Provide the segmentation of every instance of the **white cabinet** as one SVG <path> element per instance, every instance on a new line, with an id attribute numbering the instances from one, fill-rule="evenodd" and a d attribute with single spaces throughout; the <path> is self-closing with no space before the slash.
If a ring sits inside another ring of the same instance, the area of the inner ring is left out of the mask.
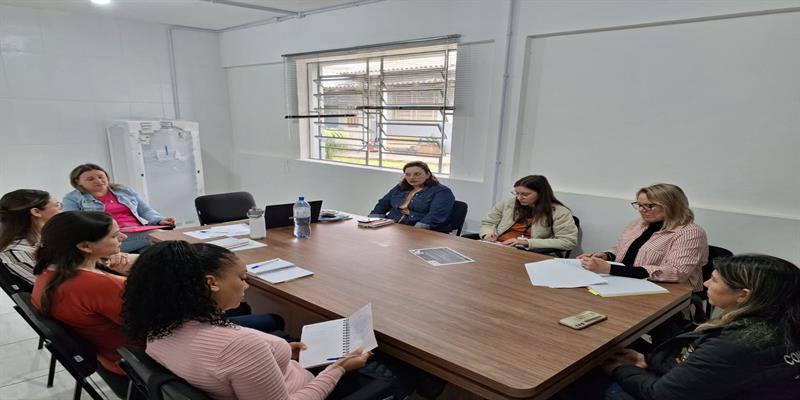
<path id="1" fill-rule="evenodd" d="M 142 121 L 118 120 L 108 123 L 107 130 L 112 171 L 112 181 L 132 187 L 156 210 L 163 215 L 176 217 L 178 225 L 194 224 L 198 223 L 193 200 L 204 193 L 204 185 L 198 123 L 189 121 L 162 121 L 156 120 Z"/>

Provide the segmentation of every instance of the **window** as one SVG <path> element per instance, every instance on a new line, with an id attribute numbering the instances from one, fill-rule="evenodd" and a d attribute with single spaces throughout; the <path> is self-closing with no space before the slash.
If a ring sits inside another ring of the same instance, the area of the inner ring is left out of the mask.
<path id="1" fill-rule="evenodd" d="M 318 53 L 311 57 L 289 59 L 289 65 L 297 70 L 287 72 L 287 78 L 294 74 L 296 82 L 287 82 L 290 88 L 296 84 L 297 113 L 303 118 L 295 121 L 305 149 L 301 152 L 305 158 L 394 169 L 399 169 L 409 161 L 420 160 L 428 163 L 432 170 L 446 174 L 450 172 L 450 150 L 454 109 L 453 105 L 457 55 L 456 43 L 450 40 L 446 43 L 418 45 L 412 47 L 381 49 L 370 48 L 331 53 Z"/>

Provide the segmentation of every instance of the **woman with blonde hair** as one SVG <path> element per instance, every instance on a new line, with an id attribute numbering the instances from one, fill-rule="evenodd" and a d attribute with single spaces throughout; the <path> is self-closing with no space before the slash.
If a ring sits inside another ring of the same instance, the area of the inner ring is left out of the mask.
<path id="1" fill-rule="evenodd" d="M 626 227 L 613 247 L 606 252 L 581 254 L 580 258 L 584 268 L 595 272 L 637 278 L 647 278 L 654 281 L 671 282 L 688 282 L 694 291 L 703 291 L 702 266 L 706 264 L 708 256 L 708 244 L 705 231 L 694 222 L 694 216 L 686 196 L 681 188 L 671 184 L 660 183 L 639 189 L 636 201 L 630 204 L 638 211 L 640 216 Z M 625 265 L 612 265 L 609 261 L 619 262 Z"/>
<path id="2" fill-rule="evenodd" d="M 164 217 L 145 202 L 136 191 L 129 187 L 119 184 L 111 183 L 107 172 L 99 165 L 89 163 L 76 166 L 70 173 L 70 184 L 76 189 L 64 196 L 63 203 L 64 211 L 104 211 L 111 215 L 121 228 L 122 232 L 128 235 L 128 239 L 123 244 L 122 250 L 128 252 L 140 251 L 149 245 L 148 229 L 162 227 L 174 227 L 176 223 L 175 217 Z"/>

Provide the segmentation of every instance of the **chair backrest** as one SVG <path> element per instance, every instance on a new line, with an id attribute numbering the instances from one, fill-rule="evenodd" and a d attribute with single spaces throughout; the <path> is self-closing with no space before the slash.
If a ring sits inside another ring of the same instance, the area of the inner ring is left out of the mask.
<path id="1" fill-rule="evenodd" d="M 148 400 L 204 400 L 209 398 L 205 393 L 193 387 L 183 379 L 177 376 L 146 354 L 143 348 L 135 347 L 122 347 L 116 350 L 122 357 L 119 364 L 129 377 L 131 381 L 141 393 L 145 394 Z"/>
<path id="2" fill-rule="evenodd" d="M 468 210 L 468 205 L 464 202 L 456 200 L 454 203 L 451 213 L 450 220 L 451 231 L 455 230 L 457 236 L 461 236 L 461 233 L 464 225 Z"/>
<path id="3" fill-rule="evenodd" d="M 23 279 L 11 273 L 4 262 L 0 261 L 0 286 L 2 289 L 9 297 L 18 292 L 32 292 L 32 285 Z"/>
<path id="4" fill-rule="evenodd" d="M 713 260 L 720 257 L 728 257 L 734 255 L 730 250 L 720 247 L 709 245 L 708 259 L 707 264 L 702 267 L 703 280 L 705 281 L 711 278 L 711 275 L 714 269 Z M 708 290 L 704 288 L 704 292 Z"/>
<path id="5" fill-rule="evenodd" d="M 19 292 L 11 296 L 21 314 L 34 329 L 47 340 L 46 346 L 55 357 L 76 380 L 83 380 L 97 371 L 97 352 L 93 346 L 70 328 L 60 322 L 42 315 L 34 307 L 31 302 L 31 293 Z"/>
<path id="6" fill-rule="evenodd" d="M 251 208 L 255 206 L 255 201 L 252 195 L 248 192 L 234 192 L 228 193 L 200 196 L 195 199 L 195 205 L 200 224 L 205 225 L 239 220 L 247 218 L 247 211 Z"/>

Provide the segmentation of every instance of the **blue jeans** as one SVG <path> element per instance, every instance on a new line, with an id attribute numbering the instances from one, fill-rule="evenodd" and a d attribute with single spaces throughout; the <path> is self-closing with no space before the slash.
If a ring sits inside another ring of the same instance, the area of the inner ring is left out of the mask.
<path id="1" fill-rule="evenodd" d="M 121 247 L 121 251 L 126 253 L 137 252 L 145 249 L 150 245 L 149 236 L 150 231 L 145 231 L 143 232 L 138 232 L 127 234 L 126 233 L 127 239 L 122 242 Z"/>
<path id="2" fill-rule="evenodd" d="M 252 314 L 250 315 L 244 315 L 229 317 L 228 320 L 240 326 L 258 330 L 266 333 L 270 333 L 276 331 L 283 330 L 285 325 L 283 318 L 275 314 L 266 314 L 258 315 Z"/>

